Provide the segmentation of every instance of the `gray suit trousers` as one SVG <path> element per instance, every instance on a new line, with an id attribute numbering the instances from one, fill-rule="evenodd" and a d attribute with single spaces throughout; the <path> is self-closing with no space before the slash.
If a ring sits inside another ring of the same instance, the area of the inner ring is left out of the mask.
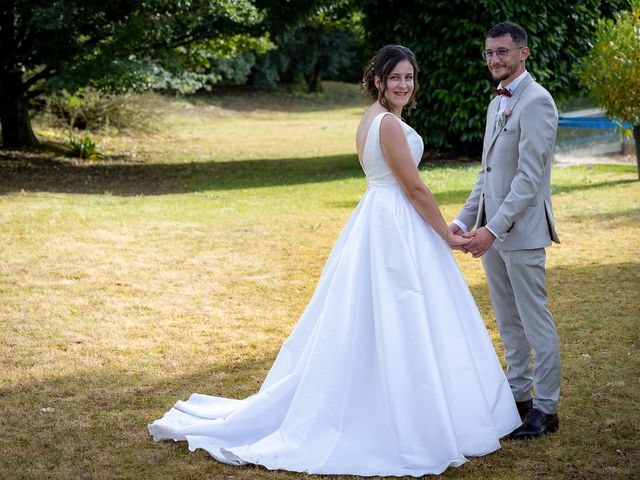
<path id="1" fill-rule="evenodd" d="M 553 319 L 547 305 L 545 262 L 546 256 L 544 248 L 524 250 L 501 251 L 491 248 L 481 257 L 484 267 L 497 323 L 504 346 L 504 352 L 507 365 L 507 377 L 516 402 L 531 399 L 531 387 L 535 390 L 534 406 L 546 413 L 555 413 L 560 391 L 560 358 L 558 338 Z M 533 369 L 531 363 L 532 351 L 534 356 Z"/>

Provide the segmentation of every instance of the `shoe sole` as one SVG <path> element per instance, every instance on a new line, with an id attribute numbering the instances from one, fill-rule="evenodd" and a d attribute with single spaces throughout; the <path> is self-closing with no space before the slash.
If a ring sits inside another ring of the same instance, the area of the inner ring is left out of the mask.
<path id="1" fill-rule="evenodd" d="M 538 438 L 546 434 L 552 433 L 556 433 L 559 429 L 559 426 L 555 426 L 550 428 L 544 429 L 540 432 L 536 434 L 523 435 L 519 435 L 515 436 L 511 435 L 507 436 L 507 438 L 517 440 Z"/>

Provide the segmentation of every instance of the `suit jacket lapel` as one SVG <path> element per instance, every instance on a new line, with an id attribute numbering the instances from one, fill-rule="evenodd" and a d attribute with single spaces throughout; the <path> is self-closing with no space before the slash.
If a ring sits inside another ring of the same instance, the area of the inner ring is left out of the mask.
<path id="1" fill-rule="evenodd" d="M 518 86 L 509 99 L 508 103 L 506 108 L 514 109 L 517 103 L 528 86 L 533 82 L 533 78 L 528 74 L 523 78 Z M 494 129 L 489 143 L 488 148 L 492 148 L 491 147 L 497 138 L 501 130 L 494 122 Z M 497 113 L 499 109 L 499 103 L 500 105 L 499 96 L 493 99 L 496 102 L 495 107 L 495 112 L 493 116 L 494 119 L 497 123 Z"/>
<path id="2" fill-rule="evenodd" d="M 533 83 L 533 78 L 528 74 L 521 82 L 509 100 L 507 107 L 513 109 L 519 100 L 522 96 L 523 92 L 527 89 L 527 87 Z"/>
<path id="3" fill-rule="evenodd" d="M 497 120 L 500 103 L 499 97 L 496 97 L 492 103 L 495 102 L 495 105 L 489 105 L 493 108 L 493 113 L 491 116 L 493 124 L 493 128 L 488 147 L 489 148 L 492 146 L 501 130 L 497 125 Z"/>

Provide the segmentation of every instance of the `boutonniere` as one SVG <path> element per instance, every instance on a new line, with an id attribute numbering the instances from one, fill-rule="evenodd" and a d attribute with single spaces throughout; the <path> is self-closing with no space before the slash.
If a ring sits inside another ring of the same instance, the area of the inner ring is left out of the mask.
<path id="1" fill-rule="evenodd" d="M 505 125 L 507 120 L 511 114 L 512 113 L 512 109 L 508 107 L 499 115 L 498 120 L 498 125 L 501 130 Z"/>

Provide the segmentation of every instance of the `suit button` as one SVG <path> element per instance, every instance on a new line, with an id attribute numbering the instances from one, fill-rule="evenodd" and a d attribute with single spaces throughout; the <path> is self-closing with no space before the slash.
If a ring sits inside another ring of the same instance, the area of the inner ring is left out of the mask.
<path id="1" fill-rule="evenodd" d="M 489 172 L 491 172 L 491 167 L 487 167 L 486 171 Z"/>

